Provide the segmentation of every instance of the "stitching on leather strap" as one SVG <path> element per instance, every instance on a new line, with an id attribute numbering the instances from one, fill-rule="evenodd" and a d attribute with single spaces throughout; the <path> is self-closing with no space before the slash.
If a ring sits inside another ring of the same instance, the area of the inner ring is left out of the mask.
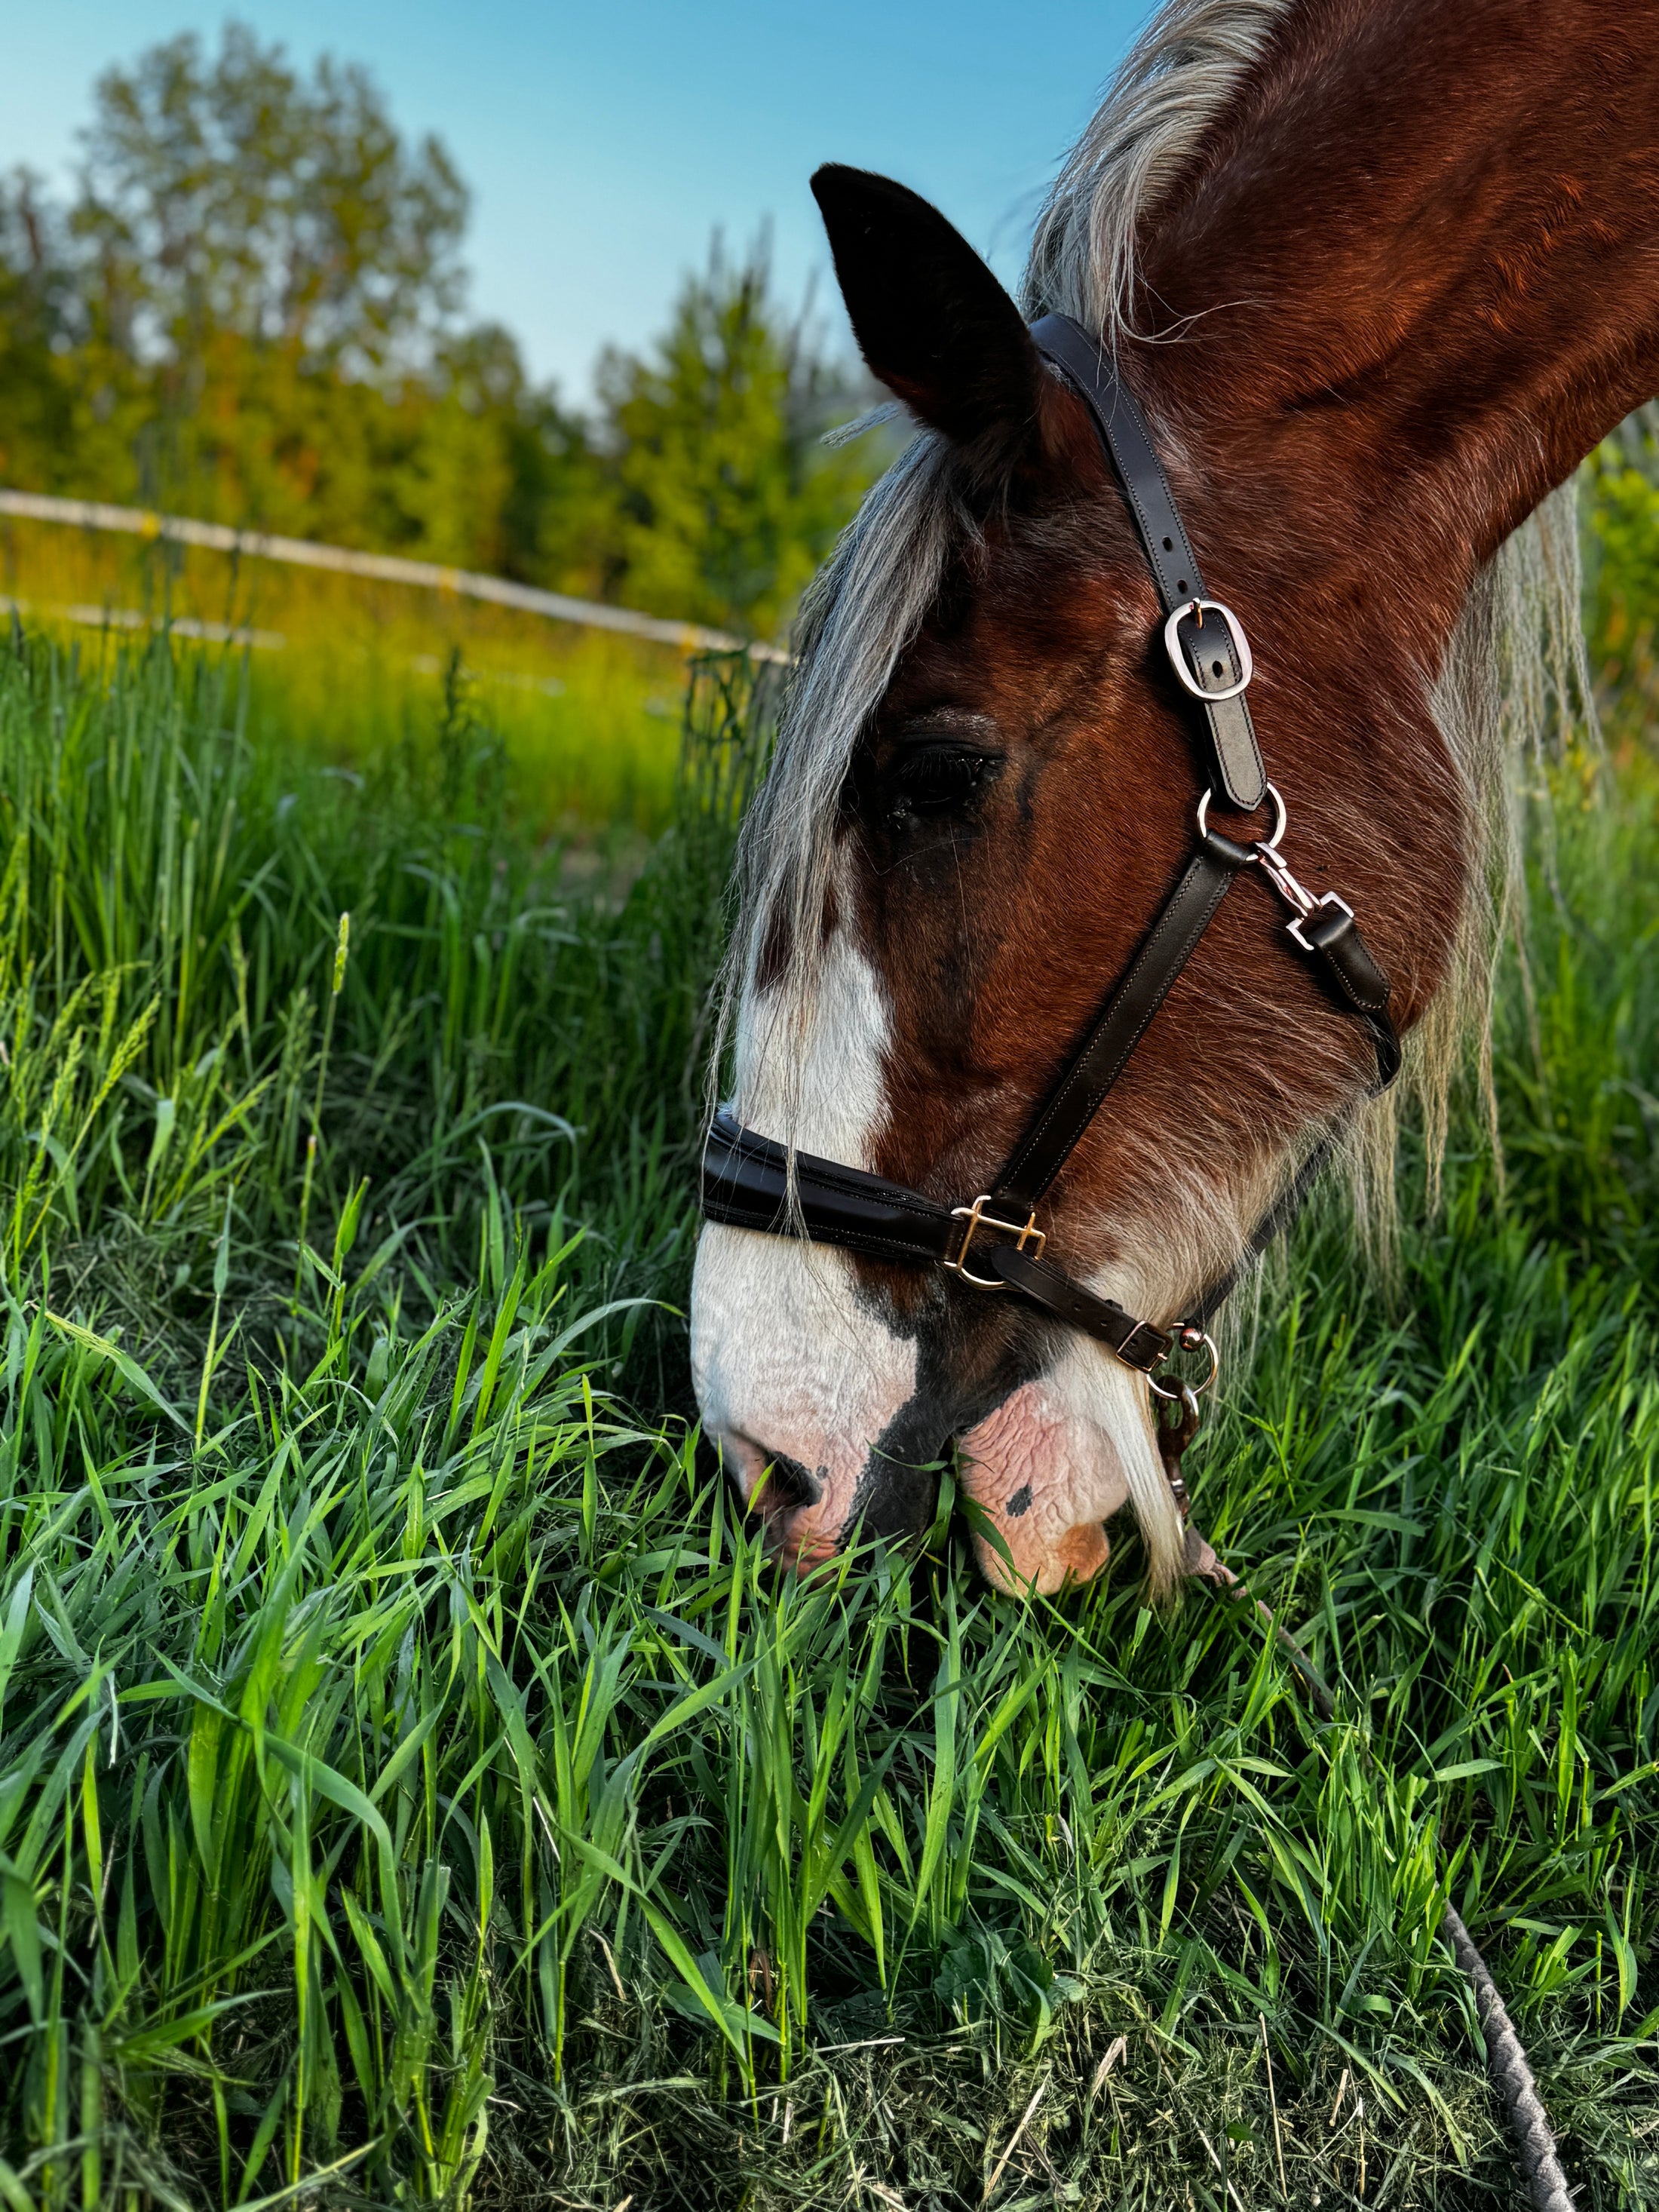
<path id="1" fill-rule="evenodd" d="M 1367 1014 L 1375 1014 L 1386 1006 L 1388 995 L 1386 990 L 1380 997 L 1374 994 L 1363 994 L 1356 989 L 1340 963 L 1324 954 L 1322 947 L 1322 953 L 1325 971 L 1341 994 L 1355 1009 Z"/>
<path id="2" fill-rule="evenodd" d="M 1094 339 L 1072 318 L 1058 314 L 1043 317 L 1030 327 L 1041 354 L 1085 403 L 1136 525 L 1164 613 L 1172 612 L 1184 599 L 1205 596 L 1204 581 L 1158 452 L 1138 403 Z M 1247 809 L 1259 805 L 1267 787 L 1266 771 L 1247 702 L 1203 702 L 1204 720 L 1215 777 L 1231 803 Z M 1156 521 L 1143 498 L 1139 479 L 1153 478 L 1162 496 L 1163 519 Z M 1170 569 L 1162 547 L 1166 534 L 1183 557 L 1187 573 L 1182 578 Z M 1244 786 L 1234 782 L 1234 757 L 1242 755 L 1247 774 Z"/>
<path id="3" fill-rule="evenodd" d="M 798 1191 L 815 1184 L 849 1198 L 881 1203 L 928 1222 L 944 1223 L 949 1217 L 948 1210 L 921 1194 L 897 1185 L 810 1155 L 796 1154 L 797 1161 L 808 1160 L 812 1164 L 803 1174 L 798 1166 L 795 1181 Z M 787 1149 L 769 1139 L 755 1138 L 746 1130 L 729 1136 L 717 1119 L 711 1132 L 736 1156 L 763 1170 L 787 1176 Z M 705 1188 L 711 1178 L 705 1152 L 703 1175 Z M 731 1181 L 716 1169 L 712 1176 L 714 1182 Z"/>
<path id="4" fill-rule="evenodd" d="M 936 1263 L 941 1255 L 933 1247 L 909 1243 L 896 1233 L 866 1234 L 863 1232 L 808 1227 L 805 1233 L 791 1220 L 781 1215 L 744 1211 L 725 1205 L 717 1199 L 705 1201 L 702 1210 L 706 1218 L 719 1224 L 764 1234 L 789 1236 L 801 1242 L 822 1243 L 855 1251 L 879 1261 L 908 1261 L 921 1264 Z"/>
<path id="5" fill-rule="evenodd" d="M 1204 934 L 1234 880 L 1234 873 L 1202 851 L 1194 856 L 1158 917 L 1140 951 L 1097 1020 L 1091 1036 L 1021 1143 L 1004 1174 L 999 1188 L 1036 1200 L 1048 1188 L 1082 1135 Z M 1027 1190 L 1022 1184 L 1022 1172 L 1041 1150 L 1043 1136 L 1057 1115 L 1068 1108 L 1077 1094 L 1074 1087 L 1089 1060 L 1093 1039 L 1109 1026 L 1115 1010 L 1129 996 L 1149 963 L 1161 953 L 1165 933 L 1172 928 L 1186 933 L 1159 992 L 1115 1054 L 1109 1073 L 1085 1093 L 1090 1104 L 1071 1143 L 1050 1165 L 1041 1181 Z M 1201 910 L 1190 923 L 1174 919 L 1192 890 L 1212 870 L 1218 878 L 1205 896 Z"/>
<path id="6" fill-rule="evenodd" d="M 1169 1334 L 1128 1313 L 1115 1300 L 1101 1297 L 1048 1264 L 1004 1246 L 991 1259 L 995 1272 L 1009 1287 L 1066 1325 L 1080 1328 L 1139 1371 L 1151 1372 L 1168 1353 L 1171 1342 Z M 1126 1348 L 1137 1338 L 1144 1339 L 1141 1358 L 1127 1358 Z"/>
<path id="7" fill-rule="evenodd" d="M 1183 597 L 1203 595 L 1203 580 L 1157 449 L 1135 417 L 1134 404 L 1117 374 L 1085 330 L 1070 317 L 1057 315 L 1042 318 L 1033 330 L 1040 350 L 1074 387 L 1091 411 L 1109 460 L 1134 514 L 1161 601 L 1168 613 Z M 1182 594 L 1173 589 L 1163 556 L 1160 529 L 1155 529 L 1131 474 L 1119 456 L 1119 440 L 1126 446 L 1134 444 L 1162 491 L 1170 528 L 1187 566 L 1190 592 Z M 1121 411 L 1127 431 L 1118 428 L 1119 401 L 1127 402 Z M 1109 377 L 1109 393 L 1098 389 Z"/>
<path id="8" fill-rule="evenodd" d="M 1365 958 L 1376 970 L 1382 989 L 1363 992 L 1357 988 L 1345 964 L 1337 958 L 1328 945 L 1318 945 L 1316 949 L 1325 973 L 1334 981 L 1339 990 L 1358 1011 L 1371 1015 L 1380 1013 L 1389 1004 L 1389 985 L 1358 933 L 1357 925 L 1348 925 Z"/>

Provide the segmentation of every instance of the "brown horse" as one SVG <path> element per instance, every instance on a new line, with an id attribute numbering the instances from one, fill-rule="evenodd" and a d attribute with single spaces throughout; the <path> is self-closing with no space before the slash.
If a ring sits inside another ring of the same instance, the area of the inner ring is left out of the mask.
<path id="1" fill-rule="evenodd" d="M 1176 0 L 1157 16 L 1066 164 L 1038 224 L 1020 309 L 943 218 L 901 187 L 842 169 L 814 179 L 863 356 L 921 427 L 850 529 L 809 603 L 775 766 L 746 831 L 732 994 L 738 1116 L 788 1146 L 884 1174 L 951 1205 L 982 1191 L 1147 927 L 1190 848 L 1199 784 L 1146 563 L 1082 401 L 1039 357 L 1023 319 L 1063 312 L 1103 337 L 1145 411 L 1211 590 L 1238 612 L 1255 651 L 1255 727 L 1290 817 L 1285 854 L 1314 891 L 1340 888 L 1389 975 L 1412 1074 L 1436 1111 L 1458 1009 L 1489 981 L 1505 775 L 1498 732 L 1544 617 L 1525 598 L 1504 646 L 1504 592 L 1546 550 L 1571 591 L 1571 520 L 1512 538 L 1595 443 L 1659 386 L 1659 3 L 1632 0 Z M 1182 1531 L 1156 1449 L 1144 1377 L 1004 1296 L 805 1243 L 709 1225 L 700 1245 L 691 1328 L 704 1420 L 787 1559 L 815 1560 L 849 1534 L 920 1525 L 947 1443 L 1020 1576 L 1047 1589 L 1098 1571 L 1109 1516 L 1132 1501 L 1159 1583 L 1178 1570 Z M 1222 909 L 1045 1205 L 1049 1257 L 1136 1314 L 1167 1322 L 1231 1263 L 1316 1144 L 1367 1123 L 1371 1049 L 1284 940 L 1282 913 L 1254 887 Z"/>

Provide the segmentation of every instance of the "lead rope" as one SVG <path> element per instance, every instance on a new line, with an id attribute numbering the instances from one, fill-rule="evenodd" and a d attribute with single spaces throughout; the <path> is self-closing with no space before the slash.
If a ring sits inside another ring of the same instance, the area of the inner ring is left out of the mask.
<path id="1" fill-rule="evenodd" d="M 1516 2163 L 1535 2212 L 1575 2212 L 1557 2142 L 1526 2055 L 1497 1985 L 1461 1917 L 1449 1898 L 1443 1915 L 1442 1933 L 1471 1985 L 1486 2051 L 1489 2076 L 1498 2094 Z M 1222 1560 L 1191 1518 L 1191 1502 L 1182 1469 L 1182 1457 L 1198 1429 L 1201 1414 L 1197 1393 L 1184 1382 L 1176 1391 L 1157 1395 L 1154 1418 L 1162 1462 L 1185 1529 L 1184 1564 L 1188 1577 L 1204 1581 L 1219 1597 L 1251 1600 L 1257 1618 L 1271 1633 L 1318 1717 L 1328 1723 L 1337 1717 L 1335 1698 L 1312 1661 L 1268 1608 Z"/>

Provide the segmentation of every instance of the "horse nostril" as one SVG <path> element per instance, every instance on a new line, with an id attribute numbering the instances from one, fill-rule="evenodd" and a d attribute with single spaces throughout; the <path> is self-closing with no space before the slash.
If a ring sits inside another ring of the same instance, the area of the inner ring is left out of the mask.
<path id="1" fill-rule="evenodd" d="M 767 1469 L 749 1502 L 750 1510 L 763 1512 L 797 1509 L 817 1504 L 823 1494 L 824 1470 L 809 1470 L 804 1463 L 785 1454 L 769 1455 Z"/>

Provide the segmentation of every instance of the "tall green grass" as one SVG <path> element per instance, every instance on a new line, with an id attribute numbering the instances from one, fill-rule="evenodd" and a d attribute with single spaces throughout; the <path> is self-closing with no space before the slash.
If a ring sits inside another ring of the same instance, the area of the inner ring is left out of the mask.
<path id="1" fill-rule="evenodd" d="M 123 636 L 122 623 L 176 622 L 250 634 L 255 641 L 246 672 L 248 730 L 261 745 L 361 772 L 428 725 L 434 678 L 458 655 L 489 714 L 520 824 L 538 833 L 607 842 L 620 830 L 635 838 L 659 834 L 672 818 L 679 705 L 687 665 L 678 649 L 613 633 L 579 628 L 441 592 L 233 558 L 210 550 L 7 518 L 0 520 L 0 592 L 40 630 L 88 647 L 101 627 Z"/>
<path id="2" fill-rule="evenodd" d="M 1167 1617 L 1141 1605 L 1130 1540 L 1107 1582 L 1062 1605 L 1009 1603 L 976 1583 L 945 1492 L 925 1544 L 850 1556 L 806 1583 L 775 1580 L 694 1437 L 673 1315 L 685 1284 L 703 990 L 720 946 L 720 885 L 755 754 L 741 671 L 710 669 L 696 694 L 675 825 L 637 879 L 582 890 L 510 827 L 497 753 L 464 689 L 434 701 L 432 731 L 350 784 L 248 737 L 233 672 L 167 655 L 85 671 L 32 647 L 0 666 L 6 1343 L 0 1430 L 0 2193 L 8 2207 L 308 2203 L 592 2206 L 1503 2205 L 1510 2190 L 1468 1993 L 1437 1932 L 1449 1889 L 1510 1997 L 1590 2205 L 1659 2204 L 1655 1462 L 1655 778 L 1632 762 L 1612 810 L 1565 811 L 1499 1032 L 1507 1180 L 1471 1135 L 1454 1149 L 1442 1212 L 1408 1228 L 1396 1293 L 1365 1277 L 1334 1209 L 1315 1212 L 1265 1283 L 1251 1371 L 1192 1460 L 1204 1524 L 1336 1685 L 1338 1720 L 1313 1719 L 1245 1607 L 1192 1595 Z"/>
<path id="3" fill-rule="evenodd" d="M 356 775 L 321 769 L 301 749 L 250 741 L 247 692 L 234 662 L 173 659 L 163 646 L 102 673 L 44 647 L 21 647 L 0 665 L 0 984 L 14 1048 L 0 1146 L 10 1191 L 8 1255 L 13 1273 L 49 1245 L 60 1273 L 87 1279 L 161 1362 L 193 1360 L 228 1195 L 229 1290 L 282 1337 L 287 1325 L 259 1279 L 265 1255 L 332 1220 L 363 1175 L 362 1234 L 397 1241 L 399 1284 L 437 1288 L 473 1273 L 483 1215 L 495 1201 L 527 1229 L 558 1230 L 576 1208 L 586 1227 L 581 1283 L 674 1281 L 685 1237 L 680 1158 L 696 1115 L 694 1066 L 730 844 L 730 747 L 713 726 L 690 739 L 685 817 L 636 881 L 584 873 L 571 889 L 566 854 L 514 830 L 503 752 L 460 673 L 428 685 L 426 720 Z"/>

